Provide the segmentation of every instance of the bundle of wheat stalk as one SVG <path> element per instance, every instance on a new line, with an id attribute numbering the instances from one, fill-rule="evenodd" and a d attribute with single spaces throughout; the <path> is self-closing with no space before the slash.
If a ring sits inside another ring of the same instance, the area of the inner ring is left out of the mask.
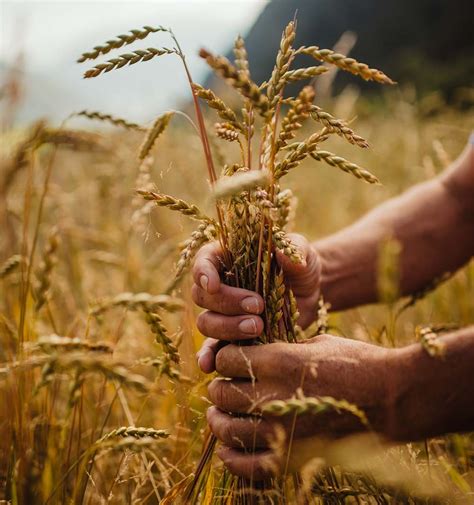
<path id="1" fill-rule="evenodd" d="M 290 22 L 284 30 L 272 75 L 266 83 L 258 84 L 252 80 L 243 39 L 239 36 L 234 43 L 235 63 L 201 48 L 200 55 L 216 74 L 239 93 L 243 103 L 241 113 L 237 113 L 212 91 L 193 82 L 180 47 L 172 31 L 163 27 L 135 30 L 82 55 L 80 61 L 92 59 L 156 32 L 168 32 L 176 45 L 172 48 L 136 50 L 95 66 L 84 74 L 86 78 L 163 55 L 177 54 L 183 62 L 192 92 L 198 127 L 207 164 L 209 178 L 216 207 L 216 218 L 207 216 L 195 205 L 169 195 L 138 187 L 138 193 L 158 206 L 177 211 L 199 222 L 198 228 L 184 244 L 177 267 L 176 277 L 168 288 L 168 292 L 175 290 L 199 248 L 208 241 L 217 240 L 221 244 L 223 268 L 222 279 L 226 284 L 256 291 L 265 299 L 264 332 L 255 342 L 264 344 L 278 340 L 295 342 L 302 337 L 296 300 L 290 287 L 286 285 L 283 273 L 276 260 L 275 251 L 280 250 L 295 263 L 303 261 L 299 251 L 292 243 L 286 232 L 292 201 L 291 192 L 281 186 L 284 176 L 297 168 L 308 157 L 344 171 L 370 184 L 378 184 L 378 179 L 365 169 L 323 148 L 323 144 L 332 136 L 336 135 L 356 146 L 367 148 L 369 143 L 351 129 L 345 121 L 336 118 L 314 104 L 315 94 L 313 85 L 304 86 L 297 96 L 285 97 L 286 84 L 315 78 L 328 70 L 327 66 L 319 65 L 303 68 L 293 68 L 296 56 L 300 54 L 309 55 L 319 62 L 330 64 L 368 80 L 384 83 L 393 83 L 384 73 L 342 55 L 315 46 L 295 48 L 296 22 Z M 194 503 L 212 498 L 212 503 L 224 503 L 231 495 L 236 503 L 251 501 L 247 491 L 239 493 L 239 481 L 224 472 L 216 489 L 228 489 L 227 493 L 209 491 L 210 461 L 216 441 L 210 434 L 206 441 L 202 457 L 192 481 L 182 483 L 170 493 L 168 500 L 179 495 L 186 501 Z M 219 122 L 214 126 L 217 138 L 240 145 L 240 158 L 221 167 L 217 174 L 199 98 L 218 114 Z M 139 159 L 144 160 L 150 153 L 157 139 L 164 131 L 173 115 L 168 112 L 158 118 L 148 132 L 140 150 Z M 304 123 L 313 121 L 321 128 L 303 140 L 295 140 Z M 285 489 L 283 483 L 276 479 L 265 484 L 262 496 L 271 488 Z"/>
<path id="2" fill-rule="evenodd" d="M 331 441 L 294 438 L 278 430 L 268 447 L 288 462 L 288 475 L 257 484 L 234 477 L 212 456 L 216 441 L 208 433 L 205 411 L 209 404 L 203 394 L 210 377 L 200 374 L 194 356 L 203 336 L 197 331 L 186 273 L 201 245 L 214 240 L 222 243 L 222 282 L 255 290 L 266 296 L 265 331 L 254 343 L 267 350 L 266 342 L 278 339 L 291 342 L 328 332 L 392 347 L 418 341 L 431 360 L 443 360 L 445 351 L 438 334 L 473 323 L 474 265 L 449 277 L 444 275 L 410 298 L 396 302 L 399 245 L 389 240 L 380 252 L 378 277 L 380 297 L 387 305 L 334 313 L 321 298 L 314 324 L 303 333 L 298 327 L 295 301 L 274 257 L 279 250 L 297 263 L 301 258 L 288 233 L 294 223 L 302 233 L 318 237 L 348 223 L 381 200 L 439 171 L 461 146 L 448 123 L 467 133 L 472 130 L 472 114 L 443 106 L 435 114 L 402 90 L 395 100 L 361 101 L 353 108 L 356 92 L 348 88 L 324 104 L 334 115 L 315 103 L 313 86 L 301 87 L 298 96 L 288 96 L 287 83 L 317 77 L 330 66 L 389 83 L 381 73 L 333 51 L 313 46 L 293 49 L 294 23 L 286 28 L 274 73 L 267 83 L 253 83 L 242 38 L 235 40 L 235 62 L 201 51 L 202 55 L 230 85 L 231 97 L 242 97 L 242 109 L 192 81 L 178 43 L 169 28 L 148 26 L 114 38 L 81 55 L 80 61 L 98 63 L 85 77 L 101 79 L 107 72 L 148 61 L 149 73 L 160 72 L 159 56 L 182 59 L 196 110 L 196 123 L 205 156 L 201 160 L 188 115 L 170 109 L 146 124 L 124 119 L 108 111 L 82 110 L 66 119 L 68 123 L 78 116 L 104 125 L 100 132 L 53 126 L 43 120 L 0 132 L 0 221 L 3 231 L 0 240 L 0 503 L 23 504 L 104 503 L 121 504 L 376 503 L 470 503 L 473 488 L 474 440 L 471 434 L 454 434 L 387 449 L 365 432 L 360 440 Z M 265 421 L 332 412 L 353 416 L 370 429 L 365 411 L 341 398 L 311 395 L 298 389 L 291 398 L 259 401 L 258 410 Z M 384 188 L 372 192 L 375 177 L 345 159 L 354 151 L 363 166 L 390 159 L 384 167 Z M 126 49 L 130 44 L 172 36 L 168 48 Z M 373 151 L 345 118 L 357 116 L 359 129 L 370 134 Z M 295 197 L 283 185 L 294 188 L 301 203 L 314 211 L 295 215 Z M 299 54 L 323 65 L 298 70 Z M 370 184 L 361 184 L 332 169 L 336 167 Z M 206 163 L 211 192 L 200 169 Z"/>

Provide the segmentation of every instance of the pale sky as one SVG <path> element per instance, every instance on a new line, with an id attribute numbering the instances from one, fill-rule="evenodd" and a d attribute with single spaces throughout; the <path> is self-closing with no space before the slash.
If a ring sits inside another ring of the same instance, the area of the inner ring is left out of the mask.
<path id="1" fill-rule="evenodd" d="M 173 29 L 187 57 L 195 81 L 205 78 L 206 64 L 195 55 L 202 45 L 220 54 L 227 51 L 238 33 L 245 34 L 264 6 L 266 0 L 151 0 L 146 2 L 109 0 L 81 2 L 64 0 L 48 1 L 35 0 L 25 1 L 0 1 L 0 75 L 3 65 L 13 63 L 22 50 L 24 54 L 26 73 L 26 100 L 20 116 L 30 119 L 34 116 L 50 116 L 58 120 L 73 110 L 86 108 L 121 114 L 136 120 L 151 119 L 160 111 L 171 107 L 188 92 L 179 61 L 172 56 L 162 57 L 130 68 L 118 70 L 94 79 L 82 80 L 82 72 L 91 66 L 86 63 L 79 65 L 74 62 L 81 53 L 117 35 L 145 25 L 165 25 Z M 128 48 L 171 46 L 166 35 L 158 32 Z M 110 56 L 127 51 L 122 48 Z"/>

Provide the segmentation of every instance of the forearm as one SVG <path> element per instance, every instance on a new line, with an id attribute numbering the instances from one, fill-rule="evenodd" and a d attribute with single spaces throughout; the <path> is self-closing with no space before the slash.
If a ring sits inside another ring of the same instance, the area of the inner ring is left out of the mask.
<path id="1" fill-rule="evenodd" d="M 448 433 L 474 430 L 474 382 L 473 378 L 474 362 L 474 325 L 437 339 L 444 348 L 443 357 L 433 359 L 418 343 L 395 351 L 395 358 L 390 362 L 393 373 L 388 372 L 387 391 L 388 404 L 387 431 L 390 438 L 397 440 L 417 440 Z"/>
<path id="2" fill-rule="evenodd" d="M 322 261 L 321 291 L 325 299 L 337 310 L 377 301 L 377 266 L 380 247 L 383 241 L 390 237 L 399 241 L 401 245 L 400 264 L 400 294 L 409 294 L 421 289 L 428 283 L 441 274 L 454 271 L 467 262 L 474 252 L 474 169 L 472 148 L 453 167 L 440 177 L 416 186 L 400 196 L 389 201 L 375 209 L 353 225 L 333 235 L 314 244 Z"/>

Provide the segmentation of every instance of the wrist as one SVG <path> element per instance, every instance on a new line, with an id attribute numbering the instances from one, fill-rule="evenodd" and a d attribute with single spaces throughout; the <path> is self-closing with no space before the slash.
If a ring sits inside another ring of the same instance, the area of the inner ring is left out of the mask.
<path id="1" fill-rule="evenodd" d="M 390 350 L 391 354 L 389 362 L 390 372 L 387 377 L 386 383 L 385 428 L 385 436 L 394 441 L 411 441 L 420 439 L 425 437 L 428 427 L 422 424 L 430 424 L 423 411 L 424 395 L 427 386 L 420 381 L 424 373 L 424 362 L 431 360 L 426 356 L 422 347 L 418 344 L 413 344 L 406 347 Z"/>

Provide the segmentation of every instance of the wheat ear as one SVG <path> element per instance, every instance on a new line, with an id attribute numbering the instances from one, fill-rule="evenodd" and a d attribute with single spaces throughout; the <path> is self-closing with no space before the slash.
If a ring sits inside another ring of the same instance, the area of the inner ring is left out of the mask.
<path id="1" fill-rule="evenodd" d="M 74 114 L 76 116 L 80 116 L 85 117 L 92 120 L 97 120 L 110 123 L 116 126 L 119 126 L 129 130 L 145 131 L 144 127 L 136 123 L 130 122 L 124 119 L 113 116 L 109 114 L 105 114 L 98 111 L 93 111 L 83 110 Z"/>
<path id="2" fill-rule="evenodd" d="M 365 413 L 355 405 L 345 400 L 338 400 L 328 396 L 316 397 L 306 397 L 300 394 L 297 397 L 286 400 L 276 400 L 268 402 L 261 407 L 263 413 L 271 414 L 277 416 L 281 416 L 289 414 L 294 414 L 298 415 L 307 414 L 317 414 L 325 412 L 329 410 L 334 410 L 339 413 L 342 411 L 350 413 L 359 419 L 365 426 L 369 426 L 369 422 Z"/>
<path id="3" fill-rule="evenodd" d="M 217 111 L 217 113 L 221 119 L 222 119 L 226 122 L 231 124 L 233 128 L 242 131 L 243 129 L 242 125 L 237 121 L 237 117 L 233 110 L 226 106 L 224 102 L 218 97 L 215 94 L 212 90 L 206 89 L 198 84 L 193 83 L 193 89 L 197 96 L 202 99 L 205 100 L 209 107 Z"/>
<path id="4" fill-rule="evenodd" d="M 365 139 L 358 135 L 341 120 L 337 119 L 316 105 L 311 105 L 310 112 L 311 117 L 325 126 L 329 130 L 334 131 L 338 135 L 345 138 L 350 143 L 366 149 L 369 145 Z"/>
<path id="5" fill-rule="evenodd" d="M 20 170 L 27 165 L 32 152 L 40 146 L 44 141 L 44 132 L 46 125 L 45 120 L 39 120 L 30 129 L 27 136 L 18 146 L 15 150 L 14 154 L 10 163 L 7 167 L 2 169 L 3 174 L 0 183 L 0 188 L 3 194 L 6 192 L 15 179 Z"/>
<path id="6" fill-rule="evenodd" d="M 157 118 L 149 130 L 147 135 L 144 140 L 140 148 L 138 156 L 140 160 L 144 160 L 150 153 L 155 143 L 159 137 L 165 130 L 174 114 L 175 113 L 171 111 L 165 113 Z"/>
<path id="7" fill-rule="evenodd" d="M 327 151 L 315 151 L 310 153 L 310 156 L 317 161 L 324 161 L 331 166 L 336 167 L 345 172 L 352 174 L 357 178 L 361 179 L 370 184 L 380 184 L 379 179 L 371 173 L 355 164 L 348 161 Z"/>
<path id="8" fill-rule="evenodd" d="M 214 125 L 216 134 L 220 139 L 226 140 L 230 142 L 239 141 L 239 131 L 235 129 L 232 123 L 217 123 Z"/>
<path id="9" fill-rule="evenodd" d="M 56 262 L 56 251 L 59 245 L 59 240 L 57 228 L 54 228 L 49 236 L 47 245 L 44 252 L 42 260 L 36 273 L 38 284 L 38 286 L 35 291 L 35 296 L 36 300 L 35 305 L 35 311 L 38 312 L 46 301 L 46 296 L 51 284 L 51 273 Z"/>
<path id="10" fill-rule="evenodd" d="M 166 295 L 152 295 L 148 293 L 136 293 L 124 292 L 112 298 L 103 299 L 91 307 L 90 314 L 94 316 L 98 316 L 115 307 L 124 307 L 130 310 L 136 310 L 140 308 L 152 310 L 161 309 L 171 312 L 182 310 L 184 306 L 183 302 L 176 298 Z"/>
<path id="11" fill-rule="evenodd" d="M 305 86 L 301 91 L 296 99 L 292 101 L 291 107 L 282 121 L 279 136 L 276 145 L 277 150 L 280 149 L 287 144 L 287 141 L 293 139 L 296 135 L 296 131 L 302 127 L 303 121 L 309 117 L 309 111 L 315 96 L 314 88 L 311 86 Z"/>
<path id="12" fill-rule="evenodd" d="M 396 84 L 380 70 L 371 68 L 367 65 L 358 61 L 328 49 L 321 49 L 317 46 L 311 46 L 307 47 L 303 46 L 296 51 L 297 54 L 305 54 L 310 56 L 319 61 L 325 62 L 336 66 L 341 69 L 361 77 L 366 80 L 372 80 L 384 84 Z"/>
<path id="13" fill-rule="evenodd" d="M 199 226 L 197 230 L 192 233 L 191 238 L 186 241 L 180 255 L 180 258 L 177 264 L 176 271 L 176 278 L 178 279 L 182 276 L 184 272 L 189 266 L 192 260 L 202 245 L 214 239 L 217 235 L 217 231 L 213 224 L 204 223 Z"/>
<path id="14" fill-rule="evenodd" d="M 427 327 L 416 327 L 416 336 L 420 341 L 422 346 L 425 351 L 430 357 L 437 358 L 443 358 L 445 354 L 446 348 L 444 343 L 438 340 L 438 336 L 435 328 L 429 326 Z"/>
<path id="15" fill-rule="evenodd" d="M 329 137 L 330 133 L 326 127 L 320 132 L 315 133 L 302 142 L 300 142 L 287 146 L 291 151 L 284 159 L 276 164 L 274 173 L 277 180 L 287 174 L 292 169 L 296 167 L 309 155 L 316 150 L 318 145 Z"/>
<path id="16" fill-rule="evenodd" d="M 323 66 L 314 66 L 312 67 L 302 68 L 286 72 L 281 79 L 288 83 L 295 82 L 306 79 L 309 79 L 322 74 L 328 71 L 328 68 Z"/>
<path id="17" fill-rule="evenodd" d="M 272 235 L 275 247 L 280 250 L 294 263 L 302 263 L 303 259 L 302 255 L 298 248 L 294 245 L 288 237 L 285 232 L 277 227 L 274 227 L 273 230 L 273 235 Z"/>
<path id="18" fill-rule="evenodd" d="M 243 73 L 246 77 L 250 76 L 247 50 L 246 49 L 244 39 L 239 35 L 236 39 L 234 43 L 234 48 L 233 48 L 235 59 L 235 64 L 239 71 Z"/>
<path id="19" fill-rule="evenodd" d="M 23 256 L 19 255 L 20 254 L 15 254 L 6 260 L 0 267 L 0 280 L 6 277 L 12 273 L 20 266 L 23 261 Z"/>
<path id="20" fill-rule="evenodd" d="M 285 28 L 282 34 L 280 45 L 273 71 L 267 87 L 267 95 L 270 102 L 270 106 L 273 110 L 280 98 L 280 94 L 287 81 L 288 72 L 294 51 L 292 47 L 296 34 L 295 29 L 295 24 L 292 20 Z"/>
<path id="21" fill-rule="evenodd" d="M 162 346 L 163 350 L 169 357 L 173 361 L 178 364 L 180 362 L 180 358 L 178 350 L 173 340 L 169 337 L 166 329 L 162 322 L 161 316 L 151 308 L 144 306 L 143 310 L 146 320 L 149 325 L 151 330 L 155 335 L 156 342 Z"/>
<path id="22" fill-rule="evenodd" d="M 83 340 L 77 337 L 66 337 L 55 334 L 40 336 L 37 342 L 37 346 L 45 352 L 56 351 L 65 351 L 69 352 L 74 351 L 87 351 L 105 353 L 112 353 L 113 349 L 109 344 L 101 342 L 102 343 L 94 343 Z"/>
<path id="23" fill-rule="evenodd" d="M 201 49 L 199 54 L 201 58 L 205 59 L 208 64 L 214 71 L 225 79 L 229 84 L 240 92 L 244 97 L 249 99 L 257 110 L 263 115 L 267 113 L 269 104 L 267 96 L 263 95 L 260 91 L 259 87 L 244 73 L 239 71 L 228 59 L 222 56 L 215 56 L 205 49 Z"/>
<path id="24" fill-rule="evenodd" d="M 120 438 L 133 437 L 137 439 L 144 438 L 164 439 L 169 437 L 169 432 L 166 430 L 159 430 L 152 428 L 150 428 L 129 426 L 127 427 L 121 427 L 114 430 L 106 434 L 96 441 L 96 444 L 101 444 L 111 439 L 116 438 Z"/>
<path id="25" fill-rule="evenodd" d="M 176 49 L 162 48 L 159 49 L 151 47 L 149 48 L 140 50 L 136 50 L 130 53 L 124 53 L 115 58 L 113 58 L 104 63 L 98 64 L 84 73 L 84 78 L 93 78 L 99 76 L 100 74 L 109 72 L 113 70 L 121 68 L 127 65 L 133 65 L 140 62 L 145 62 L 159 56 L 173 54 L 177 54 Z"/>
<path id="26" fill-rule="evenodd" d="M 159 32 L 169 32 L 169 29 L 162 26 L 155 27 L 145 26 L 141 30 L 137 29 L 130 30 L 131 34 L 123 34 L 119 35 L 114 39 L 107 41 L 102 45 L 95 46 L 91 51 L 83 53 L 76 62 L 80 63 L 98 58 L 101 55 L 107 54 L 111 51 L 132 43 L 136 41 L 145 39 L 149 34 Z"/>
<path id="27" fill-rule="evenodd" d="M 169 195 L 162 194 L 151 191 L 138 189 L 137 193 L 141 195 L 145 200 L 150 200 L 155 202 L 157 206 L 163 207 L 180 212 L 181 213 L 196 220 L 205 222 L 215 224 L 215 220 L 203 214 L 198 207 L 183 200 Z"/>

